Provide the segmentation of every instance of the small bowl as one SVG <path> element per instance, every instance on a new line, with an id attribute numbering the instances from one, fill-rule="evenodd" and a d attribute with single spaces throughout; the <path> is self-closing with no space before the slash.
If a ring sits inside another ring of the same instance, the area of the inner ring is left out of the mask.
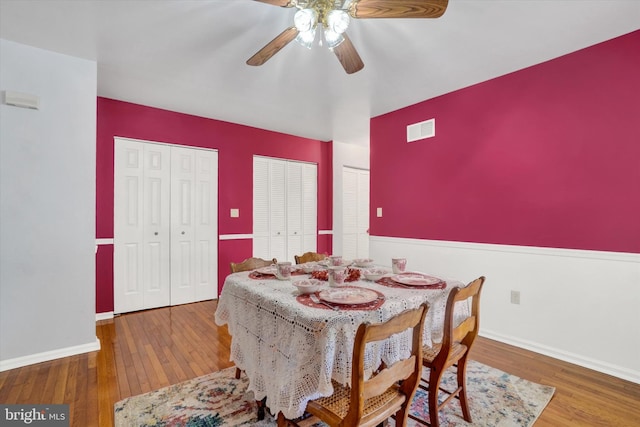
<path id="1" fill-rule="evenodd" d="M 357 267 L 365 268 L 373 266 L 374 260 L 369 258 L 365 258 L 367 259 L 357 259 L 353 260 L 353 261 Z"/>
<path id="2" fill-rule="evenodd" d="M 319 280 L 313 279 L 306 279 L 302 280 L 294 281 L 293 284 L 298 290 L 302 294 L 310 294 L 318 291 L 324 287 L 325 282 Z"/>
<path id="3" fill-rule="evenodd" d="M 372 281 L 376 281 L 380 279 L 385 275 L 388 274 L 388 270 L 375 268 L 374 269 L 364 270 L 363 273 L 366 279 Z"/>

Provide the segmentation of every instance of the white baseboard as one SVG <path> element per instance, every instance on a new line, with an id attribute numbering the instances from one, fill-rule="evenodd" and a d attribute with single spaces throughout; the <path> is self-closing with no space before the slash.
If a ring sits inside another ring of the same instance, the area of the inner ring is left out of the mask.
<path id="1" fill-rule="evenodd" d="M 90 343 L 54 350 L 35 354 L 11 359 L 4 360 L 0 361 L 0 372 L 34 364 L 85 353 L 95 351 L 99 351 L 101 347 L 100 340 L 96 337 L 95 341 Z"/>
<path id="2" fill-rule="evenodd" d="M 570 363 L 623 379 L 629 381 L 640 384 L 640 372 L 635 371 L 624 368 L 581 356 L 573 353 L 570 353 L 513 337 L 506 336 L 491 331 L 481 330 L 478 334 L 483 337 L 528 350 Z"/>
<path id="3" fill-rule="evenodd" d="M 114 312 L 112 311 L 110 312 L 108 312 L 96 313 L 96 323 L 97 321 L 113 319 L 114 317 Z"/>

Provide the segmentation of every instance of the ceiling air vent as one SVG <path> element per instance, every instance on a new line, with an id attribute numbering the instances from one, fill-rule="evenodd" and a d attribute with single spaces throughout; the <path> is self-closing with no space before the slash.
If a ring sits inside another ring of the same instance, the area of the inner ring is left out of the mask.
<path id="1" fill-rule="evenodd" d="M 429 120 L 413 124 L 407 126 L 407 142 L 412 142 L 423 139 L 429 138 L 435 136 L 435 118 Z"/>

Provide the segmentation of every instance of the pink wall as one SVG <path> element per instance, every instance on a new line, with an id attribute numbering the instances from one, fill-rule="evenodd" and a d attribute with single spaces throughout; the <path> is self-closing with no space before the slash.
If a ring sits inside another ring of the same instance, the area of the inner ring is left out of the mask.
<path id="1" fill-rule="evenodd" d="M 318 229 L 332 229 L 331 203 L 332 173 L 331 160 L 332 144 L 220 121 L 209 119 L 98 97 L 97 138 L 97 199 L 96 238 L 113 238 L 113 157 L 115 136 L 198 147 L 217 149 L 219 160 L 219 234 L 252 234 L 252 177 L 253 155 L 259 155 L 318 163 Z M 97 254 L 96 309 L 97 313 L 113 311 L 113 248 L 101 247 Z M 225 240 L 219 242 L 218 279 L 220 290 L 229 269 L 229 262 L 241 260 L 252 255 L 252 243 L 250 239 L 242 240 Z M 331 253 L 331 236 L 318 236 L 318 251 Z M 240 218 L 229 218 L 230 208 L 240 208 Z"/>
<path id="2" fill-rule="evenodd" d="M 545 63 L 371 119 L 371 208 L 383 207 L 384 217 L 371 216 L 371 235 L 383 236 L 640 253 L 640 48 L 640 30 Z M 406 144 L 406 125 L 436 118 L 436 138 Z"/>

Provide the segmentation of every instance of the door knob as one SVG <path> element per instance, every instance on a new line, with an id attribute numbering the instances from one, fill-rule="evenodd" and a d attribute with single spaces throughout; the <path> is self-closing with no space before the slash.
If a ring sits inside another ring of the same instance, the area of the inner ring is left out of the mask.
<path id="1" fill-rule="evenodd" d="M 181 234 L 184 235 L 185 233 L 185 231 L 182 231 Z"/>
<path id="2" fill-rule="evenodd" d="M 157 237 L 158 233 L 159 232 L 154 232 L 154 236 L 155 234 Z"/>

